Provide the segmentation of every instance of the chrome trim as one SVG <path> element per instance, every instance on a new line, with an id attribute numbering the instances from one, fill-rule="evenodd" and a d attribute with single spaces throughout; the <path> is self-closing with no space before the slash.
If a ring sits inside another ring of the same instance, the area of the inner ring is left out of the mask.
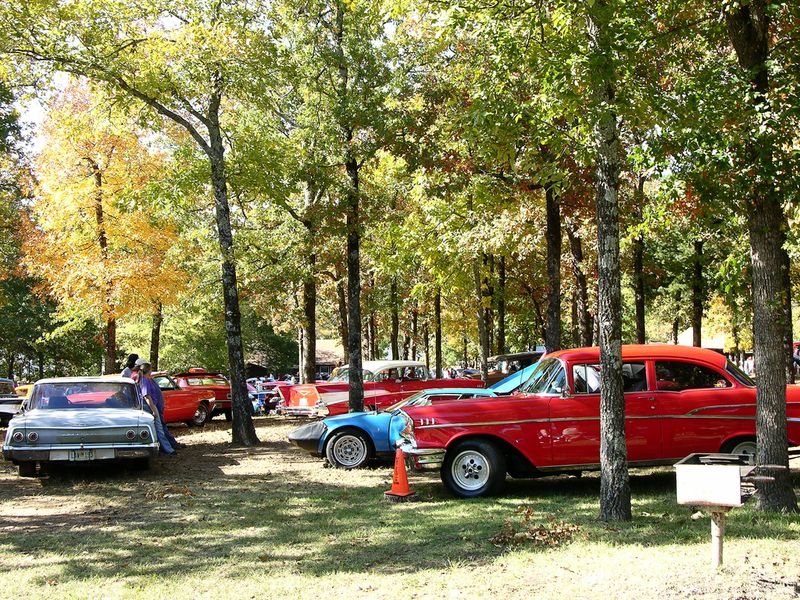
<path id="1" fill-rule="evenodd" d="M 543 472 L 570 470 L 600 470 L 600 463 L 578 464 L 553 465 L 545 467 L 537 467 L 537 469 Z M 675 460 L 680 460 L 680 458 L 674 459 L 663 459 L 636 461 L 629 461 L 627 466 L 634 467 L 662 466 L 674 464 Z"/>
<path id="2" fill-rule="evenodd" d="M 589 421 L 600 421 L 600 417 L 565 417 L 561 418 L 550 418 L 504 421 L 477 422 L 473 423 L 454 423 L 423 425 L 415 426 L 415 429 L 423 429 L 453 427 L 469 427 L 484 426 L 507 425 L 531 423 L 547 423 L 566 422 Z M 756 416 L 720 415 L 697 415 L 687 414 L 685 415 L 659 415 L 625 416 L 626 420 L 678 419 L 703 419 L 740 420 L 755 420 Z M 792 418 L 787 420 L 794 422 L 800 420 Z"/>
<path id="3" fill-rule="evenodd" d="M 699 407 L 688 412 L 687 414 L 690 415 L 696 414 L 698 412 L 706 410 L 719 409 L 734 408 L 757 407 L 756 402 L 751 404 L 737 404 L 715 405 Z"/>

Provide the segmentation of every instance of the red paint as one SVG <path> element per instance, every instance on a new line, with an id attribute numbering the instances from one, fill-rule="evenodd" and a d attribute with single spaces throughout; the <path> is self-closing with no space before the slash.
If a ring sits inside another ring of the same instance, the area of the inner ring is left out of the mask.
<path id="1" fill-rule="evenodd" d="M 738 438 L 754 438 L 756 389 L 741 382 L 726 370 L 727 361 L 724 356 L 711 350 L 673 345 L 623 345 L 623 363 L 645 363 L 647 380 L 642 390 L 626 392 L 626 431 L 629 462 L 645 464 L 678 460 L 693 452 L 718 452 L 725 449 L 728 442 Z M 577 365 L 599 363 L 599 348 L 582 348 L 554 353 L 545 358 L 560 360 L 567 372 L 567 394 L 518 394 L 507 397 L 465 400 L 422 407 L 410 407 L 406 412 L 414 421 L 414 435 L 417 448 L 449 448 L 455 441 L 466 437 L 481 436 L 506 443 L 517 450 L 534 468 L 555 470 L 577 466 L 591 468 L 598 465 L 600 440 L 599 394 L 576 394 L 572 368 Z M 675 391 L 656 379 L 656 363 L 661 361 L 688 363 L 705 367 L 716 385 L 727 386 Z M 800 386 L 787 386 L 788 432 L 791 446 L 800 445 Z"/>

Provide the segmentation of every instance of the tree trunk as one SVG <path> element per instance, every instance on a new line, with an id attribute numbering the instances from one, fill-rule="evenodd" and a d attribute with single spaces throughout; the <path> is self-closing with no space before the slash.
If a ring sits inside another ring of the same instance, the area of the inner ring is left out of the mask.
<path id="1" fill-rule="evenodd" d="M 398 298 L 398 294 L 397 281 L 395 277 L 392 277 L 390 288 L 391 320 L 390 345 L 391 351 L 391 359 L 398 360 L 400 356 L 399 351 L 399 321 Z"/>
<path id="2" fill-rule="evenodd" d="M 348 313 L 346 293 L 346 288 L 344 280 L 339 280 L 336 285 L 338 305 L 338 323 L 340 339 L 343 353 L 342 358 L 343 363 L 347 361 L 349 336 L 348 331 Z"/>
<path id="3" fill-rule="evenodd" d="M 487 312 L 491 304 L 491 297 L 487 293 L 488 291 L 485 285 L 485 279 L 481 273 L 481 263 L 477 260 L 473 260 L 473 272 L 476 294 L 477 308 L 476 313 L 480 345 L 480 369 L 483 381 L 488 385 L 488 368 L 489 340 L 487 322 Z"/>
<path id="4" fill-rule="evenodd" d="M 693 272 L 691 281 L 692 303 L 692 318 L 693 346 L 698 347 L 702 347 L 702 327 L 704 286 L 703 269 L 703 240 L 694 240 Z"/>
<path id="5" fill-rule="evenodd" d="M 442 378 L 442 334 L 441 311 L 441 290 L 437 287 L 434 299 L 434 336 L 435 368 L 435 378 L 439 379 Z"/>
<path id="6" fill-rule="evenodd" d="M 579 334 L 580 340 L 578 345 L 586 347 L 592 345 L 592 324 L 588 304 L 588 290 L 587 279 L 583 267 L 583 259 L 582 242 L 574 222 L 569 221 L 567 227 L 567 234 L 570 245 L 572 269 L 575 281 Z"/>
<path id="7" fill-rule="evenodd" d="M 636 333 L 637 344 L 646 344 L 645 317 L 645 291 L 643 266 L 644 250 L 644 238 L 640 232 L 633 241 L 635 309 Z M 640 222 L 642 218 L 641 209 L 644 203 L 644 193 L 645 177 L 639 175 L 635 193 L 636 216 Z"/>
<path id="8" fill-rule="evenodd" d="M 224 148 L 219 121 L 219 107 L 221 99 L 220 95 L 214 95 L 211 101 L 208 113 L 209 123 L 210 150 L 209 154 L 214 197 L 215 211 L 218 238 L 222 260 L 221 268 L 224 303 L 225 326 L 229 365 L 233 419 L 232 428 L 232 440 L 234 445 L 252 446 L 259 443 L 251 416 L 251 407 L 246 387 L 244 353 L 235 259 L 228 198 L 226 165 L 224 155 Z"/>
<path id="9" fill-rule="evenodd" d="M 360 235 L 359 212 L 359 176 L 357 162 L 352 158 L 347 161 L 346 168 L 349 181 L 346 216 L 348 259 L 348 322 L 356 325 L 361 323 L 360 296 Z M 357 326 L 349 327 L 349 391 L 348 395 L 349 403 L 350 412 L 362 412 L 364 405 L 361 342 L 361 329 Z"/>
<path id="10" fill-rule="evenodd" d="M 103 172 L 97 162 L 88 156 L 86 159 L 91 169 L 94 182 L 94 206 L 97 240 L 100 251 L 103 285 L 103 315 L 106 324 L 105 351 L 103 372 L 107 374 L 118 372 L 116 353 L 116 314 L 113 297 L 113 281 L 109 272 L 108 261 L 108 246 L 104 210 L 103 202 L 104 190 Z"/>
<path id="11" fill-rule="evenodd" d="M 577 294 L 575 290 L 571 295 L 570 305 L 571 311 L 570 310 L 571 318 L 571 334 L 572 346 L 576 348 L 580 346 L 580 336 L 578 320 Z"/>
<path id="12" fill-rule="evenodd" d="M 412 309 L 411 336 L 411 360 L 416 361 L 418 357 L 417 347 L 418 329 L 418 310 L 415 303 Z"/>
<path id="13" fill-rule="evenodd" d="M 426 318 L 423 331 L 424 340 L 424 344 L 425 364 L 426 368 L 430 373 L 430 363 L 429 330 L 429 326 Z"/>
<path id="14" fill-rule="evenodd" d="M 377 360 L 379 357 L 379 335 L 377 325 L 376 313 L 374 311 L 370 313 L 370 326 L 371 330 L 370 347 L 370 355 L 373 360 Z"/>
<path id="15" fill-rule="evenodd" d="M 304 276 L 303 283 L 303 311 L 304 315 L 303 322 L 303 353 L 301 381 L 305 383 L 314 383 L 316 379 L 316 285 L 315 277 L 316 263 L 316 254 L 312 249 L 307 256 L 307 271 Z M 313 237 L 310 241 L 310 245 L 315 244 Z M 313 231 L 308 231 L 310 236 Z"/>
<path id="16" fill-rule="evenodd" d="M 770 472 L 775 481 L 757 484 L 759 509 L 796 512 L 798 508 L 788 469 L 788 441 L 787 428 L 784 337 L 787 329 L 785 307 L 787 303 L 782 252 L 786 223 L 782 208 L 782 196 L 773 177 L 768 176 L 772 167 L 774 141 L 770 136 L 771 126 L 767 125 L 762 134 L 757 122 L 745 144 L 746 169 L 750 172 L 761 173 L 761 177 L 746 176 L 748 188 L 746 198 L 752 267 L 753 332 L 757 390 L 756 423 L 757 442 L 756 465 L 781 465 L 787 470 Z M 742 90 L 742 98 L 752 100 L 757 120 L 766 125 L 772 117 L 769 98 L 769 72 L 767 62 L 769 55 L 770 24 L 768 3 L 764 0 L 752 0 L 747 4 L 733 5 L 725 14 L 728 33 L 740 65 L 749 77 L 752 89 Z"/>
<path id="17" fill-rule="evenodd" d="M 546 224 L 547 258 L 548 298 L 545 343 L 547 352 L 553 352 L 561 349 L 561 295 L 560 291 L 561 283 L 560 271 L 561 263 L 561 234 L 560 199 L 553 186 L 546 187 Z"/>
<path id="18" fill-rule="evenodd" d="M 411 339 L 408 334 L 404 334 L 403 352 L 402 353 L 403 360 L 409 360 L 410 347 L 411 343 Z"/>
<path id="19" fill-rule="evenodd" d="M 792 302 L 791 285 L 791 275 L 790 271 L 791 265 L 789 254 L 783 246 L 781 248 L 781 264 L 782 284 L 785 291 L 784 298 L 784 323 L 785 327 L 784 348 L 786 384 L 794 384 L 795 380 L 795 372 L 793 356 L 793 346 L 794 342 L 793 337 Z"/>
<path id="20" fill-rule="evenodd" d="M 600 463 L 601 469 L 600 518 L 604 520 L 628 520 L 632 517 L 626 443 L 621 351 L 621 301 L 618 208 L 618 187 L 620 152 L 615 105 L 615 75 L 612 56 L 611 28 L 614 14 L 608 0 L 597 0 L 589 9 L 589 39 L 594 68 L 593 94 L 598 115 L 594 130 L 597 166 L 596 173 L 596 203 L 598 238 L 598 309 L 601 373 L 600 428 Z"/>
<path id="21" fill-rule="evenodd" d="M 497 309 L 497 354 L 506 354 L 505 309 L 506 279 L 506 257 L 501 255 L 499 259 L 498 272 Z"/>
<path id="22" fill-rule="evenodd" d="M 45 357 L 43 352 L 37 350 L 38 373 L 38 379 L 44 379 L 44 361 Z"/>
<path id="23" fill-rule="evenodd" d="M 150 360 L 153 371 L 157 371 L 158 367 L 160 350 L 160 336 L 163 319 L 162 305 L 160 301 L 155 302 L 155 310 L 152 317 L 152 319 L 150 353 Z"/>

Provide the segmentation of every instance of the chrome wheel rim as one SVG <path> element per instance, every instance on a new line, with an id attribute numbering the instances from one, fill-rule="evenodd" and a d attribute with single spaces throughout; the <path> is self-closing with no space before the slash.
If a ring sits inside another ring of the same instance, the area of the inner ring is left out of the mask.
<path id="1" fill-rule="evenodd" d="M 366 459 L 367 453 L 366 444 L 358 436 L 352 435 L 343 435 L 334 442 L 333 449 L 333 455 L 336 461 L 341 465 L 347 467 L 352 467 L 358 465 Z"/>
<path id="2" fill-rule="evenodd" d="M 756 443 L 753 441 L 744 441 L 746 442 L 741 442 L 732 448 L 731 453 L 734 454 L 755 455 L 756 451 Z"/>
<path id="3" fill-rule="evenodd" d="M 197 409 L 194 416 L 193 421 L 195 424 L 200 425 L 204 423 L 207 417 L 208 412 L 205 405 L 200 404 Z"/>
<path id="4" fill-rule="evenodd" d="M 489 479 L 491 474 L 491 468 L 485 456 L 477 451 L 471 450 L 467 450 L 458 454 L 453 461 L 451 468 L 451 473 L 454 480 L 460 488 L 470 491 L 475 491 L 485 486 Z"/>

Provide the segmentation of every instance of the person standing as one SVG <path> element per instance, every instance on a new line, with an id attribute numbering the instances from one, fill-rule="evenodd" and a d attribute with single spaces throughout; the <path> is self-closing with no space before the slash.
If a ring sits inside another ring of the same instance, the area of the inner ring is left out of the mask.
<path id="1" fill-rule="evenodd" d="M 122 371 L 121 376 L 124 377 L 132 378 L 133 374 L 133 369 L 139 357 L 137 354 L 129 354 L 126 360 L 125 367 Z"/>
<path id="2" fill-rule="evenodd" d="M 160 447 L 161 452 L 168 455 L 175 455 L 176 451 L 167 435 L 162 419 L 163 407 L 163 396 L 161 410 L 156 404 L 156 392 L 152 389 L 158 387 L 152 380 L 147 377 L 151 370 L 149 361 L 140 358 L 136 362 L 132 370 L 134 375 L 138 376 L 138 384 L 145 402 L 145 409 L 153 415 L 156 432 Z"/>
<path id="3" fill-rule="evenodd" d="M 165 403 L 162 391 L 152 376 L 152 366 L 148 363 L 143 366 L 141 370 L 141 374 L 145 381 L 148 388 L 148 392 L 151 396 L 159 412 L 160 419 L 165 435 L 173 449 L 177 450 L 180 445 L 169 430 L 164 417 Z"/>

